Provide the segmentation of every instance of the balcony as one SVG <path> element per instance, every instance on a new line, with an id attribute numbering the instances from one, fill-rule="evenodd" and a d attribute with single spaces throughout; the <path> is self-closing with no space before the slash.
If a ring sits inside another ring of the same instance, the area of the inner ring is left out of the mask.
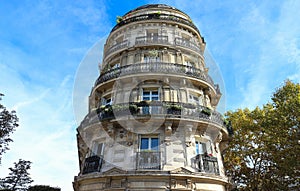
<path id="1" fill-rule="evenodd" d="M 178 46 L 180 46 L 188 48 L 193 50 L 199 53 L 201 53 L 201 50 L 197 44 L 189 41 L 182 38 L 175 38 L 174 44 Z"/>
<path id="2" fill-rule="evenodd" d="M 179 23 L 190 26 L 200 34 L 200 33 L 197 27 L 190 21 L 174 15 L 164 14 L 159 14 L 151 13 L 153 14 L 148 14 L 140 15 L 123 20 L 114 27 L 111 32 L 112 32 L 125 25 L 130 23 L 135 22 L 143 21 L 152 20 L 156 19 L 164 21 L 172 21 L 178 23 Z"/>
<path id="3" fill-rule="evenodd" d="M 106 56 L 113 52 L 117 51 L 121 49 L 126 48 L 130 45 L 129 44 L 128 40 L 125 40 L 125 41 L 118 43 L 108 48 L 108 49 L 105 54 L 105 56 Z"/>
<path id="4" fill-rule="evenodd" d="M 139 102 L 133 102 L 129 103 L 115 104 L 111 106 L 104 106 L 98 109 L 98 117 L 100 121 L 108 120 L 113 119 L 117 117 L 120 118 L 132 115 L 134 117 L 146 117 L 150 115 L 152 116 L 164 118 L 176 118 L 205 121 L 209 123 L 213 122 L 214 123 L 222 127 L 227 131 L 224 120 L 222 115 L 216 111 L 213 111 L 208 108 L 204 106 L 190 104 L 177 102 L 155 101 L 148 102 L 144 101 Z"/>
<path id="5" fill-rule="evenodd" d="M 144 36 L 140 37 L 137 37 L 135 43 L 137 45 L 143 45 L 160 44 L 166 44 L 170 43 L 168 41 L 168 36 Z"/>
<path id="6" fill-rule="evenodd" d="M 137 152 L 136 163 L 136 168 L 139 169 L 147 169 L 147 170 L 151 169 L 156 170 L 160 170 L 161 166 L 161 161 L 160 152 L 150 151 L 140 151 L 142 152 Z"/>
<path id="7" fill-rule="evenodd" d="M 92 156 L 87 158 L 86 157 L 83 170 L 82 174 L 86 174 L 94 172 L 99 172 L 101 168 L 103 162 L 103 158 L 98 156 Z"/>
<path id="8" fill-rule="evenodd" d="M 95 86 L 107 81 L 113 79 L 124 76 L 133 74 L 150 73 L 176 74 L 177 75 L 191 77 L 201 80 L 202 80 L 208 83 L 213 87 L 215 87 L 215 85 L 210 77 L 203 71 L 194 67 L 180 64 L 161 62 L 151 62 L 147 63 L 140 63 L 128 65 L 113 69 L 103 72 L 96 81 Z"/>
<path id="9" fill-rule="evenodd" d="M 209 156 L 206 154 L 198 154 L 197 156 L 192 159 L 192 163 L 193 167 L 199 170 L 199 172 L 211 173 L 212 174 L 218 175 L 220 174 L 219 171 L 218 162 L 216 157 Z"/>

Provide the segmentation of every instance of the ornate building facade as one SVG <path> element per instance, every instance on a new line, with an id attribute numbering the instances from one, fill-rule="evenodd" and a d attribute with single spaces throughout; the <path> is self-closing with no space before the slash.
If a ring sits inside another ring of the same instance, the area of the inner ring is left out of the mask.
<path id="1" fill-rule="evenodd" d="M 134 191 L 197 190 L 227 190 L 229 184 L 224 172 L 221 152 L 225 149 L 229 136 L 222 115 L 215 110 L 221 96 L 219 88 L 209 76 L 204 57 L 205 42 L 199 31 L 188 15 L 173 7 L 161 4 L 144 5 L 130 11 L 123 16 L 117 18 L 117 24 L 112 30 L 106 41 L 104 48 L 102 67 L 89 97 L 89 112 L 78 128 L 77 136 L 80 172 L 75 178 L 73 183 L 74 191 L 118 190 Z"/>

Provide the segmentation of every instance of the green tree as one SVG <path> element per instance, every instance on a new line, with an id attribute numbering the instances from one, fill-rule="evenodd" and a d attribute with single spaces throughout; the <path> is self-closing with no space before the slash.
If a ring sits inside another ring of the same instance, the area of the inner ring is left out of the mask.
<path id="1" fill-rule="evenodd" d="M 255 191 L 262 190 L 270 191 L 277 190 L 298 190 L 300 187 L 299 176 L 300 178 L 300 166 L 299 162 L 300 144 L 299 140 L 300 130 L 300 84 L 296 84 L 290 81 L 286 81 L 284 85 L 273 94 L 271 103 L 266 104 L 261 108 L 258 107 L 253 110 L 245 109 L 239 109 L 235 111 L 230 111 L 226 113 L 227 118 L 231 123 L 234 130 L 234 135 L 224 156 L 224 163 L 228 176 L 231 176 L 238 190 L 251 190 Z"/>
<path id="2" fill-rule="evenodd" d="M 16 191 L 24 191 L 28 189 L 28 187 L 33 181 L 29 175 L 28 171 L 31 167 L 31 162 L 20 159 L 18 160 L 20 161 L 14 163 L 14 167 L 13 168 L 9 168 L 10 172 L 9 175 L 5 178 L 1 180 L 2 185 L 2 188 L 9 190 Z"/>
<path id="3" fill-rule="evenodd" d="M 12 142 L 12 140 L 10 137 L 11 133 L 18 127 L 18 119 L 16 115 L 15 111 L 8 111 L 5 106 L 3 106 L 0 102 L 0 163 L 1 165 L 2 154 L 4 154 L 9 148 L 8 149 L 9 142 Z M 2 96 L 4 96 L 4 95 L 0 93 L 0 101 L 2 100 Z"/>
<path id="4" fill-rule="evenodd" d="M 61 190 L 60 188 L 56 188 L 44 185 L 36 185 L 34 186 L 30 186 L 28 190 L 29 191 L 61 191 Z"/>

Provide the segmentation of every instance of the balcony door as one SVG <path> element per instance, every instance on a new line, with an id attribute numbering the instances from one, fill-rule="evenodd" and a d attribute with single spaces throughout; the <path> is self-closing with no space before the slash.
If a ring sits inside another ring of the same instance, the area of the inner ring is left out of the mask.
<path id="1" fill-rule="evenodd" d="M 140 141 L 140 152 L 137 153 L 137 169 L 160 169 L 160 161 L 159 142 L 159 138 L 156 136 L 141 136 Z"/>
<path id="2" fill-rule="evenodd" d="M 147 30 L 147 42 L 157 42 L 158 40 L 158 29 L 151 29 Z"/>
<path id="3" fill-rule="evenodd" d="M 104 143 L 94 142 L 92 148 L 89 153 L 88 157 L 86 158 L 84 163 L 83 172 L 81 173 L 85 174 L 94 172 L 98 172 L 100 171 L 102 166 L 103 161 Z"/>
<path id="4" fill-rule="evenodd" d="M 143 101 L 147 101 L 151 102 L 152 101 L 158 101 L 159 99 L 159 92 L 158 88 L 155 88 L 151 89 L 143 89 L 143 94 L 142 99 Z M 143 114 L 158 114 L 159 112 L 159 107 L 161 106 L 149 106 L 145 105 L 147 106 L 143 106 L 142 110 Z"/>

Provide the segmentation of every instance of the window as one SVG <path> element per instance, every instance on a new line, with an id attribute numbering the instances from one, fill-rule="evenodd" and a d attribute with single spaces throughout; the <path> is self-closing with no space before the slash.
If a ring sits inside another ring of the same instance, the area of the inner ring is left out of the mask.
<path id="1" fill-rule="evenodd" d="M 159 96 L 158 89 L 149 90 L 145 89 L 143 91 L 143 100 L 148 101 L 159 100 Z"/>
<path id="2" fill-rule="evenodd" d="M 161 164 L 160 160 L 159 143 L 159 138 L 156 136 L 141 136 L 140 141 L 140 152 L 137 152 L 137 169 L 160 169 L 160 164 Z"/>
<path id="3" fill-rule="evenodd" d="M 158 151 L 159 149 L 159 141 L 158 137 L 141 137 L 140 144 L 140 151 Z"/>
<path id="4" fill-rule="evenodd" d="M 189 94 L 189 103 L 190 103 L 194 104 L 199 105 L 199 97 L 195 95 L 191 94 Z"/>
<path id="5" fill-rule="evenodd" d="M 100 143 L 95 141 L 96 142 L 93 142 L 92 148 L 88 156 L 85 160 L 83 170 L 83 174 L 85 174 L 93 172 L 100 172 L 103 161 L 104 143 Z"/>
<path id="6" fill-rule="evenodd" d="M 151 29 L 147 30 L 147 41 L 153 42 L 154 40 L 154 42 L 157 41 L 158 37 L 158 30 L 156 29 Z"/>
<path id="7" fill-rule="evenodd" d="M 120 68 L 120 63 L 117 63 L 113 65 L 112 69 Z"/>
<path id="8" fill-rule="evenodd" d="M 143 95 L 142 100 L 145 101 L 158 101 L 159 99 L 159 93 L 158 89 L 144 89 L 143 91 Z M 162 106 L 151 106 L 145 105 L 147 106 L 143 106 L 142 110 L 143 114 L 158 114 L 159 112 L 159 108 Z"/>
<path id="9" fill-rule="evenodd" d="M 205 140 L 201 139 L 203 140 L 196 140 L 195 143 L 195 149 L 196 153 L 195 160 L 195 167 L 199 169 L 199 171 L 209 173 L 219 174 L 218 161 L 217 157 L 214 157 L 212 153 L 213 152 L 212 147 L 211 141 L 209 140 Z"/>
<path id="10" fill-rule="evenodd" d="M 207 153 L 207 150 L 206 143 L 201 142 L 199 141 L 195 141 L 196 153 L 196 155 L 203 154 Z"/>
<path id="11" fill-rule="evenodd" d="M 107 98 L 103 98 L 102 101 L 102 105 L 108 106 L 113 104 L 113 98 L 111 97 L 105 97 Z"/>
<path id="12" fill-rule="evenodd" d="M 195 63 L 191 61 L 187 60 L 184 62 L 184 65 L 188 66 L 186 68 L 186 73 L 191 73 L 189 74 L 195 73 Z"/>
<path id="13" fill-rule="evenodd" d="M 144 55 L 144 62 L 147 63 L 156 62 L 160 62 L 160 60 L 161 60 L 159 55 L 155 56 L 149 55 Z"/>
<path id="14" fill-rule="evenodd" d="M 104 143 L 94 142 L 90 153 L 90 156 L 103 156 L 104 152 Z"/>

